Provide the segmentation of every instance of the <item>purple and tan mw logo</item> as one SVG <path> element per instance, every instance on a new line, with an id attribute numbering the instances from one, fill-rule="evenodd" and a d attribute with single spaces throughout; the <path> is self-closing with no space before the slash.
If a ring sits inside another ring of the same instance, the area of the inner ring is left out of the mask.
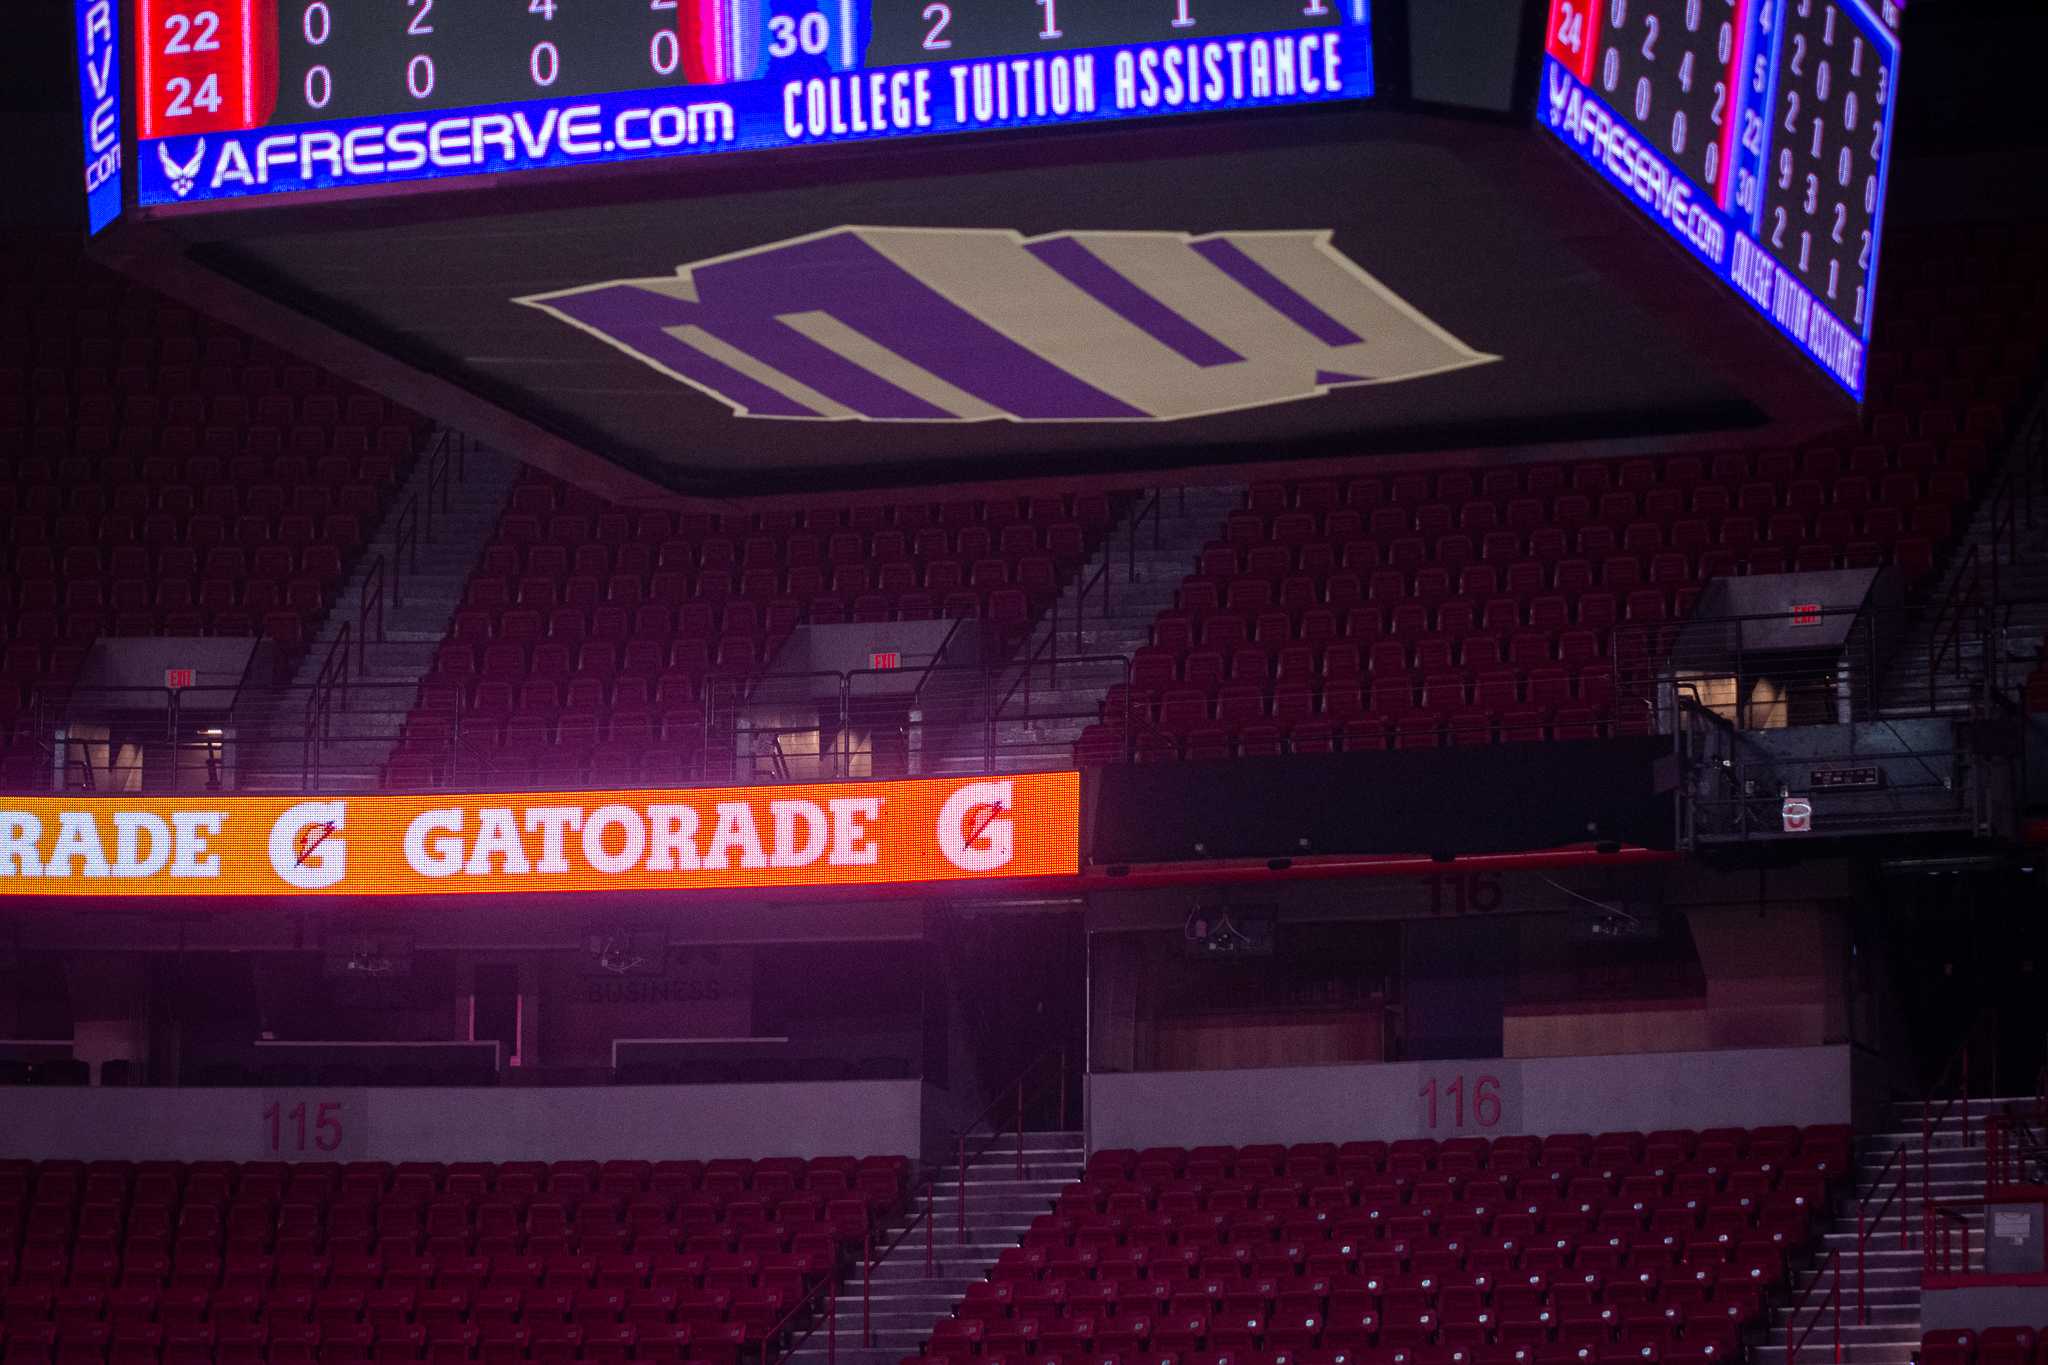
<path id="1" fill-rule="evenodd" d="M 813 420 L 922 421 L 1166 421 L 1300 400 L 1348 387 L 1406 380 L 1495 361 L 1458 341 L 1335 249 L 1328 231 L 1229 232 L 1197 236 L 1170 232 L 1064 232 L 1031 239 L 1006 230 L 844 227 L 682 267 L 672 276 L 617 281 L 520 298 L 750 417 Z"/>

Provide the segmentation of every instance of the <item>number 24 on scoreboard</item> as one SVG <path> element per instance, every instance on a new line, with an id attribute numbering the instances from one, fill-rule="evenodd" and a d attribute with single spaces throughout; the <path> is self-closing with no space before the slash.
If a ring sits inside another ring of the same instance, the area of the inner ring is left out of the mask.
<path id="1" fill-rule="evenodd" d="M 1583 83 L 1591 84 L 1595 51 L 1598 44 L 1599 7 L 1596 0 L 1552 0 L 1548 34 L 1547 50 L 1553 58 L 1566 67 Z"/>

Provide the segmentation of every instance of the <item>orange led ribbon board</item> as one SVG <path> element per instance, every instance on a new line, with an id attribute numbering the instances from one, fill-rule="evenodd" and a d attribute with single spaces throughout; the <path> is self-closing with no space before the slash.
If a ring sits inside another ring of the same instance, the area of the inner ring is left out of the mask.
<path id="1" fill-rule="evenodd" d="M 444 895 L 876 886 L 1074 875 L 1079 864 L 1079 774 L 1061 773 L 733 788 L 274 798 L 0 797 L 0 896 L 237 897 Z"/>

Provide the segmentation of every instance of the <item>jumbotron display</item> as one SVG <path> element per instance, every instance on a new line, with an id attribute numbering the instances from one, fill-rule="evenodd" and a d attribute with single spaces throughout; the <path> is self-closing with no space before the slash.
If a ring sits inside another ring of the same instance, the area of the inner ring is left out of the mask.
<path id="1" fill-rule="evenodd" d="M 1900 3 L 1884 0 L 1880 10 L 1856 0 L 1550 0 L 1541 121 L 1756 307 L 1846 389 L 1861 398 L 1873 309 L 1899 60 Z"/>
<path id="2" fill-rule="evenodd" d="M 1050 125 L 1361 98 L 1373 93 L 1369 0 L 126 0 L 133 36 L 138 204 L 166 205 L 712 152 Z"/>

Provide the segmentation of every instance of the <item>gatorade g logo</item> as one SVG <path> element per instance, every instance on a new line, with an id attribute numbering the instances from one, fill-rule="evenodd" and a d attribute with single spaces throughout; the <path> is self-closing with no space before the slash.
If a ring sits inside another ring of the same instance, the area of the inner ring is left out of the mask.
<path id="1" fill-rule="evenodd" d="M 1327 230 L 1239 232 L 1061 232 L 1031 239 L 1010 230 L 843 227 L 679 267 L 673 275 L 609 281 L 515 300 L 541 310 L 752 419 L 932 422 L 1160 422 L 1303 400 L 1344 388 L 1403 381 L 1498 360 L 1464 345 L 1336 249 Z"/>
<path id="2" fill-rule="evenodd" d="M 953 793 L 940 809 L 937 836 L 942 853 L 956 866 L 969 872 L 989 872 L 1008 865 L 1014 856 L 1014 784 L 1008 781 L 970 783 Z"/>
<path id="3" fill-rule="evenodd" d="M 273 827 L 269 842 L 269 856 L 275 873 L 288 884 L 299 889 L 317 889 L 335 885 L 345 877 L 347 845 L 341 834 L 345 824 L 346 806 L 343 802 L 304 802 L 285 810 Z"/>

